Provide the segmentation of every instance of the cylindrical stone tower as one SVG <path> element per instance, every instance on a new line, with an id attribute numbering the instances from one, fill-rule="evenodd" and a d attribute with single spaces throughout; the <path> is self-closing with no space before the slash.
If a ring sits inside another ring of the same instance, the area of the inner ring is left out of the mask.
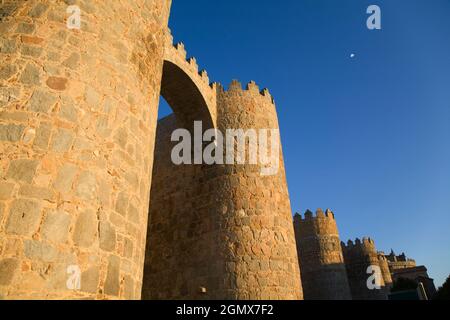
<path id="1" fill-rule="evenodd" d="M 390 288 L 391 288 L 393 283 L 392 276 L 390 271 L 388 262 L 387 257 L 386 257 L 384 252 L 378 252 L 378 259 L 380 266 L 383 278 L 385 285 L 386 294 L 389 294 Z"/>
<path id="2" fill-rule="evenodd" d="M 0 3 L 0 278 L 0 299 L 40 298 L 44 299 L 99 298 L 140 298 L 141 290 L 153 153 L 163 61 L 163 44 L 171 0 L 99 1 L 77 0 L 7 0 Z"/>
<path id="3" fill-rule="evenodd" d="M 180 121 L 182 116 L 176 114 L 159 122 L 154 177 L 151 201 L 149 234 L 143 297 L 153 299 L 302 299 L 302 293 L 289 198 L 281 149 L 275 147 L 280 145 L 277 116 L 274 103 L 267 90 L 261 91 L 252 81 L 244 91 L 239 83 L 233 82 L 227 92 L 217 84 L 217 129 L 225 136 L 232 134 L 229 130 L 242 130 L 252 142 L 243 143 L 247 152 L 256 146 L 259 157 L 264 144 L 264 135 L 273 149 L 272 165 L 261 166 L 260 160 L 252 164 L 248 152 L 244 164 L 237 163 L 235 158 L 231 163 L 175 166 L 170 161 L 170 132 L 183 125 Z M 228 147 L 239 154 L 237 145 Z M 275 143 L 270 142 L 269 135 L 274 135 Z M 218 156 L 228 153 L 225 149 Z M 274 170 L 261 169 L 270 167 Z"/>
<path id="4" fill-rule="evenodd" d="M 384 300 L 387 298 L 385 290 L 385 286 L 382 274 L 378 275 L 381 287 L 380 289 L 373 288 L 369 288 L 368 282 L 372 283 L 372 281 L 368 281 L 369 277 L 373 276 L 373 273 L 369 273 L 369 267 L 379 268 L 381 270 L 376 248 L 373 240 L 369 238 L 363 238 L 363 240 L 357 239 L 354 244 L 351 240 L 346 244 L 342 242 L 341 244 L 347 271 L 352 298 L 354 300 Z"/>
<path id="5" fill-rule="evenodd" d="M 221 186 L 217 195 L 220 211 L 218 215 L 221 227 L 220 242 L 224 251 L 226 285 L 225 289 L 229 298 L 250 299 L 302 299 L 302 292 L 290 203 L 282 154 L 277 114 L 273 99 L 267 90 L 260 91 L 256 84 L 252 82 L 248 84 L 246 90 L 242 89 L 240 83 L 234 81 L 226 92 L 219 86 L 217 95 L 218 129 L 225 133 L 229 129 L 243 129 L 251 137 L 249 130 L 255 130 L 259 137 L 257 154 L 260 156 L 258 165 L 251 164 L 251 156 L 246 155 L 247 165 L 236 164 L 217 169 L 224 174 L 218 182 Z M 261 165 L 261 156 L 266 152 L 274 154 L 277 161 L 267 165 Z M 262 138 L 267 135 L 269 143 L 266 151 Z M 251 151 L 254 143 L 248 142 L 246 150 Z M 264 172 L 263 167 L 275 169 Z"/>
<path id="6" fill-rule="evenodd" d="M 340 241 L 338 229 L 333 212 L 329 209 L 324 213 L 322 209 L 318 209 L 315 217 L 311 211 L 306 211 L 304 220 L 298 213 L 294 218 L 294 226 L 297 246 L 297 250 L 301 268 L 301 274 L 304 296 L 305 300 L 350 300 L 351 296 Z"/>

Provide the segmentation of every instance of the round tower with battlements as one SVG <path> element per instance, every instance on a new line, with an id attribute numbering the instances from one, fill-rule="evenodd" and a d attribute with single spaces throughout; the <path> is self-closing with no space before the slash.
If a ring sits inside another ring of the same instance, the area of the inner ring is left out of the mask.
<path id="1" fill-rule="evenodd" d="M 327 209 L 325 213 L 321 209 L 317 209 L 315 217 L 310 210 L 305 212 L 304 218 L 297 213 L 294 218 L 294 226 L 299 260 L 301 268 L 301 274 L 304 296 L 305 300 L 347 300 L 351 299 L 350 290 L 340 242 L 339 233 L 333 212 Z"/>
<path id="2" fill-rule="evenodd" d="M 162 299 L 302 299 L 300 278 L 290 206 L 278 129 L 278 123 L 274 100 L 267 90 L 260 90 L 254 82 L 249 83 L 245 89 L 235 80 L 226 91 L 219 83 L 211 86 L 215 89 L 217 105 L 217 129 L 225 136 L 217 139 L 218 143 L 224 142 L 226 148 L 218 155 L 226 162 L 227 147 L 226 136 L 230 137 L 230 130 L 242 130 L 246 135 L 242 144 L 246 150 L 242 164 L 237 162 L 212 165 L 176 166 L 169 161 L 156 160 L 150 208 L 150 220 L 144 287 L 144 297 Z M 163 142 L 170 139 L 170 134 L 178 125 L 176 111 L 174 116 L 161 120 L 157 130 L 162 132 L 156 144 L 155 159 L 170 159 L 171 149 Z M 256 148 L 256 155 L 259 159 L 262 151 L 274 155 L 264 168 L 259 161 L 252 163 L 248 151 L 255 147 L 262 147 L 260 135 L 267 141 L 267 148 Z M 237 156 L 239 146 L 230 146 Z M 231 141 L 240 140 L 235 135 Z"/>
<path id="3" fill-rule="evenodd" d="M 391 272 L 390 272 L 388 260 L 384 252 L 378 252 L 378 258 L 383 278 L 385 284 L 386 294 L 388 294 L 393 283 Z"/>
<path id="4" fill-rule="evenodd" d="M 242 129 L 245 133 L 245 150 L 249 151 L 245 156 L 245 165 L 237 163 L 230 166 L 216 168 L 219 186 L 215 191 L 218 207 L 217 216 L 221 226 L 220 242 L 224 255 L 225 269 L 228 297 L 250 299 L 302 299 L 302 293 L 289 196 L 286 179 L 277 113 L 274 100 L 267 89 L 262 90 L 252 81 L 243 89 L 238 81 L 233 81 L 227 91 L 219 86 L 217 93 L 218 127 L 223 133 L 230 129 Z M 239 148 L 231 147 L 235 150 L 235 154 L 239 153 Z M 252 160 L 251 150 L 257 158 Z M 229 146 L 225 148 L 228 153 Z"/>
<path id="5" fill-rule="evenodd" d="M 346 245 L 343 241 L 341 244 L 348 276 L 352 299 L 357 300 L 384 300 L 387 298 L 385 289 L 385 285 L 375 244 L 373 240 L 369 238 L 363 238 L 363 240 L 358 239 L 354 242 L 350 240 Z M 376 288 L 371 285 L 375 282 L 371 279 L 378 270 L 382 274 L 375 274 L 376 278 L 379 282 L 380 288 Z"/>

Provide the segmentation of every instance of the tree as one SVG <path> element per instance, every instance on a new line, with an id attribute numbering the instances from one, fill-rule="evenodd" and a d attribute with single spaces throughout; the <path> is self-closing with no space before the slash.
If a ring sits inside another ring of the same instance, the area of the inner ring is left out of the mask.
<path id="1" fill-rule="evenodd" d="M 433 298 L 433 300 L 450 300 L 450 276 L 449 276 L 443 286 L 439 288 L 437 292 Z"/>

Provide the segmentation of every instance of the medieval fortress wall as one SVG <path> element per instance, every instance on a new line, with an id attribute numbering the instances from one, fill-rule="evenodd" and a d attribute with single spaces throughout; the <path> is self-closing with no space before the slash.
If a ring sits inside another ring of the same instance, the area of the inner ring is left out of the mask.
<path id="1" fill-rule="evenodd" d="M 377 253 L 378 257 L 379 265 L 380 266 L 382 275 L 385 285 L 387 291 L 389 290 L 393 283 L 393 282 L 388 260 L 385 255 L 384 252 L 379 252 Z"/>
<path id="2" fill-rule="evenodd" d="M 262 90 L 252 81 L 244 88 L 234 80 L 227 89 L 210 81 L 207 72 L 199 69 L 196 59 L 188 56 L 183 43 L 174 44 L 168 26 L 171 0 L 96 1 L 81 0 L 1 0 L 0 8 L 0 299 L 303 299 L 385 299 L 387 291 L 367 289 L 367 267 L 376 265 L 381 269 L 383 286 L 389 288 L 392 282 L 391 273 L 394 268 L 406 268 L 416 263 L 401 256 L 377 254 L 374 242 L 368 239 L 341 245 L 334 215 L 330 210 L 296 216 L 293 224 L 282 153 L 275 154 L 279 168 L 273 175 L 261 175 L 261 165 L 248 164 L 174 164 L 171 153 L 175 144 L 170 138 L 174 130 L 183 128 L 195 135 L 194 121 L 201 121 L 204 130 L 212 128 L 224 133 L 228 129 L 279 129 L 274 100 L 267 89 Z M 70 4 L 78 6 L 83 14 L 80 30 L 67 28 L 67 8 Z M 174 111 L 173 115 L 157 122 L 160 95 L 166 99 Z M 68 272 L 79 272 L 80 287 L 68 287 Z"/>
<path id="3" fill-rule="evenodd" d="M 49 0 L 7 1 L 1 3 L 0 45 L 0 297 L 8 299 L 39 298 L 140 299 L 142 290 L 149 298 L 196 298 L 301 299 L 302 295 L 289 200 L 281 154 L 278 175 L 262 177 L 258 166 L 225 165 L 209 166 L 194 165 L 175 168 L 166 158 L 171 143 L 163 143 L 164 133 L 177 126 L 186 127 L 194 120 L 201 120 L 214 128 L 279 128 L 272 96 L 251 83 L 245 91 L 234 82 L 226 92 L 220 85 L 210 85 L 206 72 L 198 72 L 195 59 L 186 59 L 183 45 L 172 46 L 167 24 L 170 8 L 170 0 L 132 1 Z M 160 122 L 161 137 L 157 137 L 157 110 L 160 93 L 174 108 L 176 119 Z M 67 5 L 78 5 L 83 13 L 81 30 L 67 29 Z M 68 266 L 77 266 L 81 272 L 81 287 L 74 290 L 67 288 Z M 152 186 L 153 157 L 156 153 L 154 182 Z"/>
<path id="4" fill-rule="evenodd" d="M 387 299 L 387 295 L 383 276 L 379 278 L 381 289 L 379 290 L 374 290 L 368 287 L 367 283 L 368 277 L 367 269 L 372 266 L 380 268 L 380 264 L 374 241 L 369 238 L 363 238 L 363 240 L 357 239 L 354 242 L 350 240 L 346 244 L 342 242 L 342 249 L 347 270 L 348 277 L 352 298 L 358 300 L 383 300 Z"/>
<path id="5" fill-rule="evenodd" d="M 14 1 L 3 1 L 1 9 L 5 16 L 0 25 L 0 296 L 4 298 L 140 298 L 141 290 L 153 153 L 162 67 L 164 35 L 169 13 L 169 1 Z M 80 30 L 69 30 L 66 25 L 68 4 L 77 4 L 83 12 L 83 22 Z M 68 265 L 77 265 L 81 270 L 81 290 L 69 290 L 66 285 Z"/>
<path id="6" fill-rule="evenodd" d="M 339 234 L 334 214 L 330 209 L 324 213 L 322 209 L 318 209 L 315 216 L 309 209 L 306 213 L 304 217 L 298 214 L 294 217 L 294 223 L 299 260 L 301 265 L 301 273 L 304 295 L 305 299 L 312 300 L 351 300 L 351 295 L 347 275 L 346 267 L 343 256 Z"/>
<path id="7" fill-rule="evenodd" d="M 144 297 L 155 299 L 176 299 L 185 298 L 206 299 L 296 299 L 302 298 L 298 263 L 295 248 L 295 240 L 284 168 L 281 164 L 278 175 L 262 177 L 259 165 L 216 165 L 176 166 L 170 160 L 171 145 L 167 144 L 171 132 L 184 124 L 177 122 L 176 114 L 159 122 L 155 155 L 155 164 L 150 206 L 150 217 L 146 266 L 148 281 L 144 281 Z M 223 132 L 228 128 L 256 129 L 263 128 L 279 128 L 273 98 L 265 91 L 261 92 L 255 83 L 251 83 L 244 89 L 235 80 L 226 91 L 216 83 L 217 117 L 215 121 L 219 130 Z M 280 164 L 284 160 L 280 152 Z"/>
<path id="8" fill-rule="evenodd" d="M 279 167 L 276 175 L 262 176 L 260 165 L 235 165 L 221 168 L 222 176 L 220 186 L 216 191 L 218 195 L 221 193 L 220 220 L 226 231 L 222 233 L 220 242 L 226 255 L 226 274 L 231 276 L 232 285 L 226 290 L 232 290 L 233 296 L 238 298 L 277 299 L 302 299 L 302 293 L 290 203 L 281 149 L 279 155 Z M 261 90 L 253 83 L 249 83 L 244 91 L 238 82 L 233 82 L 227 91 L 218 88 L 218 126 L 222 131 L 226 128 L 260 129 L 267 128 L 278 129 L 278 120 L 273 100 L 267 90 Z"/>
<path id="9" fill-rule="evenodd" d="M 293 221 L 295 233 L 302 283 L 303 292 L 305 300 L 382 300 L 390 299 L 391 294 L 395 295 L 396 291 L 392 292 L 394 282 L 401 278 L 415 281 L 420 286 L 421 282 L 428 299 L 432 297 L 436 290 L 432 278 L 429 277 L 425 266 L 416 266 L 415 260 L 407 258 L 404 253 L 397 256 L 393 251 L 388 255 L 381 251 L 377 251 L 374 240 L 367 237 L 362 239 L 350 240 L 346 243 L 341 242 L 334 213 L 329 208 L 325 212 L 319 208 L 314 215 L 309 209 L 304 215 L 296 214 Z"/>

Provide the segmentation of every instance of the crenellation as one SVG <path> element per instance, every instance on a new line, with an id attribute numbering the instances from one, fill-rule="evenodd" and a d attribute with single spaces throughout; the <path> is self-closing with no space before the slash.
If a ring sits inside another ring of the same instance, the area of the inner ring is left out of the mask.
<path id="1" fill-rule="evenodd" d="M 312 211 L 308 210 L 307 210 L 304 215 L 305 216 L 305 220 L 309 220 L 313 219 L 314 215 Z"/>
<path id="2" fill-rule="evenodd" d="M 258 164 L 205 165 L 200 163 L 175 165 L 170 154 L 175 144 L 171 135 L 179 128 L 191 134 L 194 122 L 203 124 L 201 135 L 208 129 L 225 132 L 229 129 L 279 130 L 275 100 L 267 88 L 262 89 L 252 80 L 244 87 L 234 79 L 226 90 L 219 82 L 211 82 L 207 70 L 201 70 L 195 57 L 189 57 L 183 42 L 176 43 L 168 25 L 171 0 L 133 1 L 77 1 L 84 13 L 81 30 L 67 29 L 67 1 L 0 1 L 0 277 L 0 299 L 243 299 L 250 300 L 279 299 L 384 299 L 388 291 L 367 291 L 367 266 L 380 266 L 383 277 L 383 286 L 389 289 L 394 275 L 409 273 L 424 275 L 425 271 L 404 255 L 377 253 L 372 237 L 341 242 L 334 212 L 330 209 L 292 215 L 282 151 L 277 153 L 278 172 L 264 177 Z M 158 121 L 159 96 L 163 96 L 173 109 L 173 114 Z M 80 289 L 72 288 L 66 283 L 72 269 L 81 273 Z"/>
<path id="3" fill-rule="evenodd" d="M 309 209 L 305 211 L 304 218 L 301 214 L 297 213 L 296 214 L 297 220 L 300 222 L 319 219 L 330 219 L 334 220 L 335 218 L 334 214 L 330 209 L 326 209 L 325 214 L 322 209 L 318 209 L 315 214 Z"/>
<path id="4" fill-rule="evenodd" d="M 350 291 L 341 247 L 338 229 L 334 217 L 331 213 L 331 210 L 327 210 L 328 215 L 325 214 L 322 209 L 317 209 L 314 215 L 310 209 L 305 212 L 305 220 L 298 213 L 294 218 L 294 228 L 296 236 L 297 249 L 305 300 L 326 300 L 330 299 L 347 300 L 351 299 Z"/>
<path id="5" fill-rule="evenodd" d="M 316 213 L 316 217 L 319 218 L 325 218 L 325 215 L 322 209 L 317 209 Z"/>
<path id="6" fill-rule="evenodd" d="M 342 244 L 342 250 L 348 277 L 352 298 L 355 300 L 387 300 L 387 294 L 386 285 L 382 277 L 378 279 L 380 283 L 380 289 L 372 289 L 367 286 L 367 282 L 370 275 L 368 273 L 369 267 L 376 267 L 381 269 L 376 248 L 375 247 L 375 243 L 370 237 L 364 237 L 363 240 L 358 238 L 353 242 L 349 240 L 347 244 L 348 245 Z"/>
<path id="7" fill-rule="evenodd" d="M 193 71 L 194 72 L 198 74 L 199 74 L 197 61 L 195 57 L 192 57 L 187 60 L 187 61 L 191 67 Z"/>
<path id="8" fill-rule="evenodd" d="M 212 82 L 210 85 L 210 86 L 216 93 L 219 92 L 223 93 L 225 91 L 223 85 L 221 83 L 217 82 Z"/>
<path id="9" fill-rule="evenodd" d="M 294 215 L 294 223 L 300 223 L 303 219 L 301 214 L 297 213 Z"/>
<path id="10" fill-rule="evenodd" d="M 256 82 L 252 80 L 252 81 L 249 82 L 246 86 L 246 90 L 259 93 L 260 92 L 260 88 L 259 87 L 256 83 Z"/>
<path id="11" fill-rule="evenodd" d="M 200 71 L 199 74 L 204 82 L 208 85 L 210 84 L 209 77 L 207 71 L 203 69 L 203 70 Z"/>
<path id="12" fill-rule="evenodd" d="M 424 267 L 416 267 L 414 260 L 407 258 L 405 254 L 396 255 L 393 251 L 388 255 L 381 251 L 376 250 L 375 241 L 370 237 L 357 238 L 346 242 L 340 241 L 334 214 L 329 208 L 324 212 L 319 208 L 315 214 L 310 210 L 306 210 L 304 219 L 298 212 L 294 216 L 294 225 L 299 262 L 305 299 L 340 299 L 346 291 L 346 297 L 355 300 L 386 300 L 390 295 L 394 280 L 404 276 L 411 277 L 419 277 L 412 280 L 420 282 L 422 280 L 429 295 L 435 292 L 433 280 L 429 278 Z M 369 288 L 368 284 L 370 279 L 374 274 L 379 282 L 379 287 Z M 328 264 L 334 261 L 340 262 L 344 269 L 340 269 L 335 266 L 331 270 Z M 332 280 L 327 274 L 333 270 Z"/>
<path id="13" fill-rule="evenodd" d="M 264 88 L 261 92 L 261 96 L 262 95 L 271 101 L 272 104 L 276 104 L 275 103 L 274 99 L 270 92 L 268 88 Z"/>
<path id="14" fill-rule="evenodd" d="M 273 105 L 276 104 L 274 100 L 268 89 L 260 90 L 258 85 L 254 81 L 250 81 L 243 89 L 242 83 L 237 80 L 233 80 L 228 87 L 228 89 L 224 89 L 221 85 L 219 92 L 224 93 L 229 93 L 245 95 L 249 97 L 262 97 L 266 99 Z"/>
<path id="15" fill-rule="evenodd" d="M 175 48 L 181 57 L 185 60 L 187 59 L 187 54 L 184 43 L 180 42 L 174 45 Z"/>
<path id="16" fill-rule="evenodd" d="M 242 84 L 237 80 L 233 79 L 228 88 L 227 92 L 231 93 L 238 92 L 238 93 L 242 91 L 243 91 L 242 86 Z"/>

